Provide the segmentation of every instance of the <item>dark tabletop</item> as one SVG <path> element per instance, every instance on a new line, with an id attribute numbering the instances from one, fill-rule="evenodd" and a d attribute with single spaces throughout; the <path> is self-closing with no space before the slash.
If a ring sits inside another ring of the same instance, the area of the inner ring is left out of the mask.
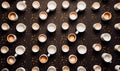
<path id="1" fill-rule="evenodd" d="M 52 65 L 56 67 L 58 71 L 62 71 L 62 66 L 66 65 L 70 66 L 71 71 L 76 71 L 77 67 L 82 65 L 83 66 L 88 70 L 86 71 L 93 71 L 92 66 L 93 68 L 93 65 L 97 64 L 102 66 L 103 71 L 115 71 L 114 68 L 114 67 L 116 64 L 120 64 L 120 54 L 116 51 L 114 49 L 114 45 L 119 44 L 120 44 L 120 32 L 115 30 L 113 25 L 119 22 L 120 22 L 120 13 L 119 11 L 115 11 L 113 7 L 115 3 L 120 2 L 120 0 L 83 0 L 87 3 L 87 7 L 85 11 L 77 13 L 80 15 L 76 21 L 70 21 L 68 18 L 68 16 L 71 11 L 75 11 L 76 9 L 77 2 L 81 0 L 69 0 L 70 4 L 70 6 L 68 10 L 63 10 L 61 4 L 63 0 L 54 0 L 56 1 L 58 5 L 56 11 L 52 12 L 50 12 L 47 20 L 45 21 L 41 21 L 38 16 L 39 14 L 39 12 L 44 11 L 47 9 L 47 4 L 49 0 L 37 0 L 40 2 L 41 6 L 42 7 L 38 10 L 34 10 L 31 5 L 34 0 L 26 0 L 27 2 L 27 8 L 25 12 L 21 12 L 16 9 L 16 3 L 20 0 L 7 0 L 10 3 L 11 7 L 9 10 L 5 10 L 0 7 L 0 24 L 7 22 L 10 26 L 11 27 L 10 30 L 5 32 L 0 29 L 0 47 L 4 46 L 4 45 L 8 46 L 10 50 L 9 51 L 7 54 L 4 54 L 0 53 L 0 70 L 5 67 L 6 67 L 11 71 L 15 71 L 16 69 L 17 68 L 22 66 L 22 67 L 26 68 L 26 71 L 31 71 L 31 68 L 34 66 L 38 66 L 40 67 L 40 71 L 46 71 L 49 66 Z M 26 51 L 24 55 L 20 56 L 17 57 L 17 60 L 15 64 L 11 66 L 7 64 L 6 60 L 8 56 L 16 54 L 15 53 L 15 47 L 19 45 L 23 45 L 26 47 Z M 70 33 L 74 33 L 76 31 L 75 26 L 79 23 L 83 22 L 87 27 L 86 31 L 83 33 L 77 35 L 77 41 L 74 43 L 69 43 L 67 39 L 67 35 Z M 57 46 L 57 53 L 49 58 L 49 61 L 45 64 L 41 64 L 38 59 L 41 54 L 47 54 L 47 47 L 52 44 L 53 44 Z M 112 54 L 113 58 L 112 62 L 111 64 L 107 63 L 104 62 L 101 57 L 102 53 L 103 53 L 106 52 Z M 111 20 L 107 22 L 105 22 L 101 21 L 101 17 L 100 17 L 102 13 L 107 12 L 105 11 L 109 11 L 111 12 L 113 16 Z M 9 12 L 10 12 L 13 11 L 17 13 L 19 17 L 19 20 L 15 22 L 12 22 L 8 20 L 7 16 Z M 78 45 L 82 44 L 80 45 L 86 45 L 88 49 L 87 53 L 84 55 L 79 55 L 76 49 Z M 110 33 L 112 37 L 112 39 L 111 41 L 107 43 L 103 42 L 100 39 L 100 35 L 103 33 Z M 15 28 L 18 23 L 20 23 L 20 22 L 24 23 L 27 27 L 27 30 L 23 33 L 18 33 Z M 8 34 L 10 34 L 11 33 L 15 34 L 18 38 L 16 42 L 11 44 L 7 42 L 6 38 Z M 57 25 L 57 29 L 55 33 L 51 34 L 47 31 L 47 27 L 46 26 L 50 23 L 54 23 Z M 72 65 L 68 62 L 68 57 L 70 54 L 74 54 L 77 55 L 78 59 L 78 61 L 76 64 Z M 46 34 L 48 38 L 47 42 L 41 44 L 37 39 L 37 38 L 39 34 Z M 92 11 L 90 7 L 91 7 L 92 3 L 94 2 L 97 1 L 101 3 L 101 8 L 97 11 Z M 95 22 L 100 22 L 103 26 L 102 30 L 98 32 L 94 31 L 92 27 Z M 92 49 L 92 45 L 95 43 L 101 43 L 103 47 L 103 48 L 100 52 L 96 52 Z M 63 53 L 61 50 L 61 47 L 64 43 L 65 44 L 69 45 L 70 49 L 71 50 L 67 53 Z M 35 31 L 32 30 L 31 25 L 35 22 L 36 22 L 40 24 L 40 30 L 35 32 Z M 70 26 L 69 30 L 67 31 L 63 31 L 61 28 L 61 26 L 63 22 L 68 22 Z M 36 53 L 36 54 L 31 51 L 32 46 L 36 44 L 39 45 L 40 49 L 40 52 Z M 6 0 L 1 0 L 0 1 L 0 6 L 2 2 Z"/>

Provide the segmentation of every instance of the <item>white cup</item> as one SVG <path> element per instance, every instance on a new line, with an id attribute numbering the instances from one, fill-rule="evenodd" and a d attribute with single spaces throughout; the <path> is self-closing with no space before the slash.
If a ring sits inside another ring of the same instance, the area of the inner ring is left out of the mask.
<path id="1" fill-rule="evenodd" d="M 2 46 L 1 48 L 1 52 L 2 54 L 6 54 L 9 50 L 10 49 L 6 46 Z"/>
<path id="2" fill-rule="evenodd" d="M 2 8 L 5 9 L 9 9 L 10 8 L 10 4 L 6 1 L 2 2 Z"/>
<path id="3" fill-rule="evenodd" d="M 39 67 L 38 66 L 34 66 L 31 71 L 40 71 Z"/>
<path id="4" fill-rule="evenodd" d="M 98 10 L 100 7 L 100 3 L 98 2 L 94 2 L 91 7 L 93 11 L 94 10 Z"/>
<path id="5" fill-rule="evenodd" d="M 115 65 L 114 69 L 117 71 L 120 71 L 120 65 Z"/>
<path id="6" fill-rule="evenodd" d="M 27 28 L 25 24 L 21 23 L 18 23 L 16 27 L 16 30 L 21 33 L 24 32 L 25 32 L 26 28 Z"/>
<path id="7" fill-rule="evenodd" d="M 69 46 L 67 45 L 62 45 L 62 51 L 66 53 L 69 52 Z"/>
<path id="8" fill-rule="evenodd" d="M 38 23 L 33 23 L 32 25 L 32 29 L 36 31 L 39 30 L 40 26 Z"/>
<path id="9" fill-rule="evenodd" d="M 77 8 L 76 12 L 82 11 L 86 9 L 86 3 L 83 1 L 79 1 L 77 4 Z"/>
<path id="10" fill-rule="evenodd" d="M 67 22 L 63 22 L 62 25 L 62 29 L 64 30 L 68 30 L 69 28 L 69 24 Z"/>
<path id="11" fill-rule="evenodd" d="M 101 51 L 102 47 L 100 43 L 96 43 L 94 44 L 93 44 L 92 48 L 96 51 Z"/>
<path id="12" fill-rule="evenodd" d="M 24 67 L 20 67 L 15 70 L 17 71 L 26 71 Z"/>
<path id="13" fill-rule="evenodd" d="M 94 71 L 102 71 L 102 69 L 100 65 L 94 65 L 93 68 Z"/>
<path id="14" fill-rule="evenodd" d="M 120 10 L 120 2 L 115 4 L 114 5 L 114 9 L 116 10 Z"/>
<path id="15" fill-rule="evenodd" d="M 55 66 L 49 66 L 47 70 L 48 71 L 57 71 Z"/>
<path id="16" fill-rule="evenodd" d="M 42 42 L 46 42 L 47 38 L 48 37 L 44 34 L 40 34 L 38 37 L 39 42 L 44 43 Z"/>
<path id="17" fill-rule="evenodd" d="M 44 64 L 48 62 L 48 56 L 46 54 L 42 54 L 41 56 L 40 54 L 39 61 L 40 63 Z"/>
<path id="18" fill-rule="evenodd" d="M 12 21 L 14 21 L 18 20 L 18 15 L 14 12 L 10 12 L 8 15 L 8 19 Z"/>
<path id="19" fill-rule="evenodd" d="M 87 50 L 87 47 L 84 45 L 78 45 L 77 50 L 79 54 L 86 54 Z"/>
<path id="20" fill-rule="evenodd" d="M 16 41 L 17 39 L 16 35 L 12 34 L 8 34 L 10 35 L 7 35 L 7 41 L 10 43 L 12 43 Z"/>
<path id="21" fill-rule="evenodd" d="M 70 5 L 69 1 L 66 1 L 66 0 L 62 2 L 62 8 L 64 9 L 68 9 Z"/>
<path id="22" fill-rule="evenodd" d="M 23 45 L 20 45 L 16 47 L 15 50 L 16 54 L 13 56 L 17 57 L 17 55 L 23 55 L 25 53 L 26 49 Z"/>
<path id="23" fill-rule="evenodd" d="M 16 6 L 18 10 L 23 11 L 27 8 L 26 1 L 19 1 L 16 5 Z"/>
<path id="24" fill-rule="evenodd" d="M 9 24 L 8 23 L 4 23 L 1 25 L 1 29 L 5 31 L 9 30 L 10 28 Z"/>
<path id="25" fill-rule="evenodd" d="M 49 23 L 47 26 L 47 30 L 52 33 L 56 31 L 56 29 L 57 29 L 55 24 L 53 23 Z"/>
<path id="26" fill-rule="evenodd" d="M 46 20 L 48 16 L 48 15 L 45 11 L 41 11 L 39 14 L 39 18 L 42 20 Z"/>
<path id="27" fill-rule="evenodd" d="M 77 69 L 77 71 L 86 71 L 86 68 L 83 66 L 78 66 Z"/>
<path id="28" fill-rule="evenodd" d="M 39 52 L 40 49 L 38 45 L 33 45 L 32 50 L 32 52 L 36 53 Z"/>
<path id="29" fill-rule="evenodd" d="M 16 60 L 15 56 L 10 56 L 7 58 L 7 62 L 9 65 L 13 65 L 16 61 Z"/>
<path id="30" fill-rule="evenodd" d="M 116 51 L 120 52 L 120 45 L 115 45 L 114 48 Z"/>
<path id="31" fill-rule="evenodd" d="M 70 54 L 68 58 L 69 62 L 69 63 L 73 64 L 77 63 L 78 58 L 77 57 L 76 55 L 72 54 L 71 55 Z"/>
<path id="32" fill-rule="evenodd" d="M 50 11 L 54 11 L 57 7 L 57 5 L 55 1 L 49 1 L 47 5 L 48 9 L 46 11 L 48 14 Z"/>
<path id="33" fill-rule="evenodd" d="M 100 38 L 101 36 L 101 40 L 106 41 L 107 42 L 111 40 L 111 35 L 108 33 L 105 33 L 101 34 Z"/>
<path id="34" fill-rule="evenodd" d="M 33 1 L 32 6 L 33 8 L 37 10 L 38 9 L 40 8 L 40 4 L 39 1 Z"/>
<path id="35" fill-rule="evenodd" d="M 0 71 L 9 71 L 9 69 L 8 68 L 4 68 Z"/>
<path id="36" fill-rule="evenodd" d="M 93 26 L 94 31 L 95 30 L 99 30 L 98 31 L 102 29 L 102 25 L 99 23 L 95 23 Z"/>
<path id="37" fill-rule="evenodd" d="M 70 33 L 67 38 L 68 38 L 68 41 L 71 42 L 75 42 L 77 38 L 77 37 L 74 33 Z"/>
<path id="38" fill-rule="evenodd" d="M 101 19 L 104 21 L 108 21 L 112 18 L 112 14 L 109 12 L 105 12 L 101 15 Z"/>
<path id="39" fill-rule="evenodd" d="M 48 53 L 49 53 L 48 56 L 49 57 L 51 55 L 55 54 L 57 51 L 57 49 L 55 45 L 49 45 L 47 49 Z"/>
<path id="40" fill-rule="evenodd" d="M 114 26 L 114 27 L 116 30 L 120 30 L 120 23 L 116 23 Z"/>
<path id="41" fill-rule="evenodd" d="M 77 19 L 78 17 L 78 16 L 77 12 L 73 12 L 75 11 L 69 13 L 69 19 L 73 21 Z"/>
<path id="42" fill-rule="evenodd" d="M 104 61 L 108 63 L 112 63 L 112 55 L 108 53 L 103 53 L 102 56 L 101 56 Z"/>
<path id="43" fill-rule="evenodd" d="M 76 30 L 78 30 L 74 33 L 78 34 L 80 31 L 80 33 L 85 32 L 86 28 L 86 25 L 84 23 L 80 23 L 76 25 Z"/>
<path id="44" fill-rule="evenodd" d="M 62 71 L 70 71 L 70 70 L 69 66 L 63 66 L 62 69 Z"/>

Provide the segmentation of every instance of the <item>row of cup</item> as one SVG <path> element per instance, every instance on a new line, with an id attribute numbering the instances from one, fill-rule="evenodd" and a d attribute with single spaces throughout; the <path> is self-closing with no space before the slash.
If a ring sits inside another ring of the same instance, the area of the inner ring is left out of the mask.
<path id="1" fill-rule="evenodd" d="M 11 65 L 15 64 L 16 60 L 16 57 L 19 55 L 23 55 L 25 53 L 26 49 L 23 45 L 20 45 L 15 48 L 15 52 L 16 52 L 14 56 L 10 55 L 9 57 L 8 55 L 7 62 L 10 66 Z"/>
<path id="2" fill-rule="evenodd" d="M 102 71 L 102 67 L 99 65 L 94 65 L 93 68 L 94 71 Z M 57 71 L 56 67 L 54 66 L 49 66 L 47 70 L 48 71 Z M 87 71 L 85 67 L 83 66 L 78 66 L 77 69 L 77 71 Z M 70 71 L 70 70 L 69 66 L 66 65 L 62 67 L 62 71 Z M 32 71 L 40 71 L 40 68 L 38 66 L 34 66 L 31 70 Z M 20 67 L 15 70 L 17 71 L 25 71 L 27 70 L 23 67 Z M 119 71 L 120 69 L 120 65 L 115 65 L 114 69 L 117 71 Z M 4 68 L 0 71 L 9 71 L 9 69 L 8 68 Z"/>

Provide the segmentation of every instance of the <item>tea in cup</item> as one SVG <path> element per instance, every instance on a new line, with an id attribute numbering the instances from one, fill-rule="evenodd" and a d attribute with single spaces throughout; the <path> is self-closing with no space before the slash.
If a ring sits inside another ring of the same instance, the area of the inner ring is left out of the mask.
<path id="1" fill-rule="evenodd" d="M 10 28 L 9 24 L 8 23 L 4 23 L 1 25 L 1 29 L 5 31 L 9 30 Z"/>
<path id="2" fill-rule="evenodd" d="M 69 52 L 69 46 L 67 45 L 62 45 L 62 51 L 66 53 Z"/>
<path id="3" fill-rule="evenodd" d="M 96 51 L 101 51 L 102 47 L 100 43 L 96 43 L 94 44 L 93 44 L 92 48 Z"/>

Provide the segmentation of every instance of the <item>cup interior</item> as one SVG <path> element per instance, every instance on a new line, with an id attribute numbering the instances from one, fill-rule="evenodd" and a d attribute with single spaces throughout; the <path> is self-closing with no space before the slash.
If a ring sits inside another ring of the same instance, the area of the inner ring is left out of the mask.
<path id="1" fill-rule="evenodd" d="M 7 63 L 11 65 L 13 65 L 16 61 L 15 57 L 13 56 L 9 56 L 7 59 Z"/>
<path id="2" fill-rule="evenodd" d="M 46 63 L 48 60 L 48 59 L 47 55 L 44 54 L 39 57 L 39 61 L 42 63 Z"/>
<path id="3" fill-rule="evenodd" d="M 15 20 L 16 18 L 16 13 L 12 12 L 11 11 L 8 15 L 8 18 L 11 20 Z"/>

